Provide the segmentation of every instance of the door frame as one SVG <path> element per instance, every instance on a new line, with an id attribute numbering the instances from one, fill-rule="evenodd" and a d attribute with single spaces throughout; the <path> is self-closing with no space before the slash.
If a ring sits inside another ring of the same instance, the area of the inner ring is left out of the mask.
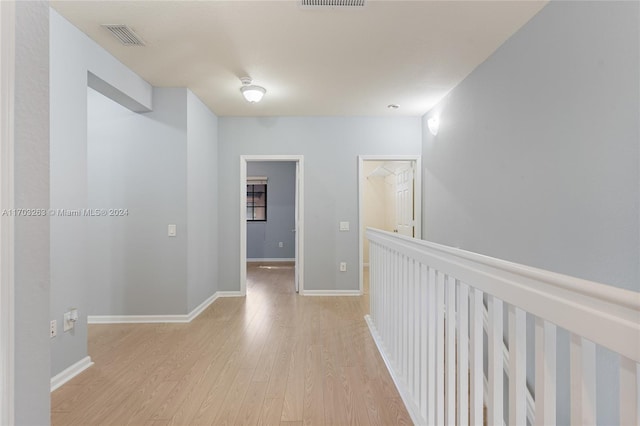
<path id="1" fill-rule="evenodd" d="M 267 161 L 276 162 L 296 162 L 296 187 L 295 206 L 296 210 L 295 239 L 295 265 L 299 294 L 304 294 L 304 177 L 304 155 L 240 155 L 240 162 L 240 261 L 240 291 L 242 296 L 246 296 L 246 285 L 247 243 L 246 198 L 247 162 L 263 162 Z"/>
<path id="2" fill-rule="evenodd" d="M 422 239 L 422 182 L 421 155 L 358 155 L 358 225 L 359 249 L 358 253 L 359 259 L 359 292 L 363 295 L 363 284 L 364 262 L 363 255 L 365 231 L 362 226 L 363 222 L 363 186 L 365 177 L 364 174 L 364 161 L 409 161 L 415 163 L 414 178 L 414 198 L 415 238 Z"/>
<path id="3" fill-rule="evenodd" d="M 0 396 L 0 424 L 14 424 L 15 418 L 14 392 L 15 388 L 15 364 L 14 343 L 15 339 L 14 298 L 15 285 L 14 280 L 14 218 L 10 215 L 0 217 Z M 15 45 L 15 2 L 0 2 L 0 91 L 1 95 L 0 104 L 0 209 L 10 209 L 14 207 L 14 131 Z"/>

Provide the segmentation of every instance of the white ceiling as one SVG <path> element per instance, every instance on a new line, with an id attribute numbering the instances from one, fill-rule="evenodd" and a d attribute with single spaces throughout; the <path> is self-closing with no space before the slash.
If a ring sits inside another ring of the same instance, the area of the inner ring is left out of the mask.
<path id="1" fill-rule="evenodd" d="M 355 115 L 423 115 L 545 5 L 546 1 L 368 1 L 363 8 L 305 8 L 297 0 L 263 1 L 52 1 L 52 7 L 154 86 L 173 87 L 188 87 L 219 116 Z M 127 24 L 147 43 L 145 47 L 124 47 L 100 24 Z M 248 104 L 241 96 L 239 78 L 246 75 L 268 90 L 260 104 Z M 396 111 L 386 108 L 391 103 L 401 105 Z"/>

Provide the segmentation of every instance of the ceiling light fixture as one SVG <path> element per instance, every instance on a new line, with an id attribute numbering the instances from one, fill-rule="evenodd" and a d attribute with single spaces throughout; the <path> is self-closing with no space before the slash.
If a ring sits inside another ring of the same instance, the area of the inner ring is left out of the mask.
<path id="1" fill-rule="evenodd" d="M 267 90 L 263 87 L 251 84 L 253 80 L 249 77 L 243 77 L 240 79 L 243 85 L 240 90 L 246 100 L 251 103 L 256 103 L 261 101 L 263 97 Z"/>
<path id="2" fill-rule="evenodd" d="M 432 116 L 432 117 L 428 119 L 427 124 L 429 130 L 432 135 L 436 136 L 438 133 L 440 122 L 439 117 L 435 116 Z"/>

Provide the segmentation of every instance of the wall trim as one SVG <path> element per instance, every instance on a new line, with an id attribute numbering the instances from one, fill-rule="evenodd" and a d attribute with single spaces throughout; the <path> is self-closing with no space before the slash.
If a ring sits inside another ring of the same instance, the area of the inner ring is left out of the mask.
<path id="1" fill-rule="evenodd" d="M 216 300 L 219 296 L 217 292 L 212 295 L 206 299 L 199 305 L 192 310 L 187 316 L 187 321 L 185 322 L 190 322 L 194 319 L 201 313 Z"/>
<path id="2" fill-rule="evenodd" d="M 247 258 L 246 260 L 248 263 L 265 262 L 295 262 L 295 258 Z"/>
<path id="3" fill-rule="evenodd" d="M 85 357 L 67 368 L 50 379 L 50 389 L 52 393 L 54 391 L 75 377 L 94 364 L 92 361 L 90 356 Z"/>
<path id="4" fill-rule="evenodd" d="M 362 292 L 358 290 L 303 290 L 305 291 L 300 293 L 305 296 L 329 296 L 333 297 L 338 296 L 361 296 Z"/>
<path id="5" fill-rule="evenodd" d="M 217 293 L 218 297 L 244 297 L 244 295 L 239 291 L 218 291 Z"/>
<path id="6" fill-rule="evenodd" d="M 406 387 L 408 386 L 397 376 L 390 360 L 388 358 L 384 349 L 384 345 L 370 316 L 371 315 L 366 315 L 364 318 L 369 328 L 371 335 L 392 379 L 414 424 L 419 425 L 423 420 L 421 416 L 419 408 L 414 405 Z"/>
<path id="7" fill-rule="evenodd" d="M 15 424 L 15 403 L 14 399 L 15 389 L 15 324 L 14 313 L 15 307 L 14 292 L 15 288 L 14 275 L 14 218 L 9 215 L 0 218 L 0 424 Z M 0 91 L 2 95 L 0 99 L 0 209 L 10 209 L 14 207 L 14 142 L 15 50 L 15 2 L 0 2 Z"/>
<path id="8" fill-rule="evenodd" d="M 87 320 L 88 324 L 105 324 L 128 323 L 188 323 L 192 321 L 211 305 L 216 300 L 221 297 L 242 297 L 240 291 L 218 291 L 208 298 L 188 314 L 168 314 L 164 315 L 160 314 L 154 315 L 89 315 Z"/>
<path id="9" fill-rule="evenodd" d="M 178 314 L 176 315 L 92 315 L 88 316 L 87 321 L 88 324 L 106 324 L 129 323 L 188 323 L 187 314 L 182 315 Z"/>

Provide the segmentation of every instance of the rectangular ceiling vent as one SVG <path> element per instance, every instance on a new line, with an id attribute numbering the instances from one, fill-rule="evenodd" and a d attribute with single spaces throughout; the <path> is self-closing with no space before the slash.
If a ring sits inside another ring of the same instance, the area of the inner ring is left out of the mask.
<path id="1" fill-rule="evenodd" d="M 123 45 L 128 46 L 144 46 L 145 44 L 141 38 L 129 27 L 125 25 L 121 24 L 104 24 L 102 26 L 113 34 Z"/>
<path id="2" fill-rule="evenodd" d="M 301 0 L 301 6 L 310 7 L 365 7 L 365 0 Z"/>

